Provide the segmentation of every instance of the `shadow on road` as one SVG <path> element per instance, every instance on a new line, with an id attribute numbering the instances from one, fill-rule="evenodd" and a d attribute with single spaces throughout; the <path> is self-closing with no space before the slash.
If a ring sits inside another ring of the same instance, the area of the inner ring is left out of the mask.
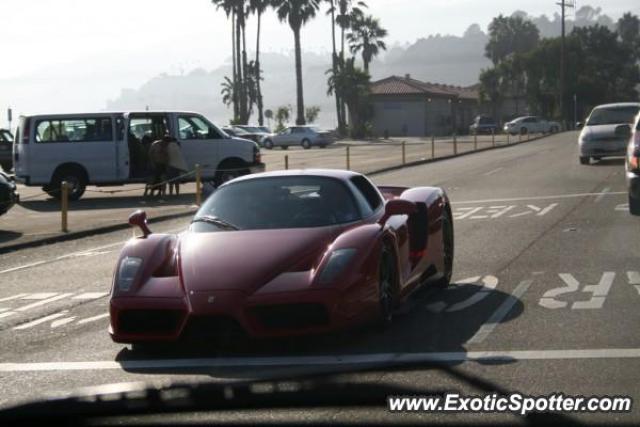
<path id="1" fill-rule="evenodd" d="M 0 244 L 8 242 L 20 238 L 23 234 L 23 233 L 5 230 L 0 229 Z"/>
<path id="2" fill-rule="evenodd" d="M 195 204 L 195 196 L 192 194 L 182 194 L 178 196 L 170 195 L 161 198 L 155 197 L 143 197 L 142 195 L 130 196 L 120 196 L 100 197 L 84 198 L 80 200 L 69 203 L 69 211 L 84 210 L 95 210 L 108 209 L 129 208 L 133 209 L 149 207 L 181 206 Z M 51 198 L 46 200 L 30 200 L 19 203 L 23 208 L 40 212 L 60 211 L 60 201 Z"/>
<path id="3" fill-rule="evenodd" d="M 411 297 L 398 311 L 391 326 L 383 330 L 367 325 L 336 334 L 286 339 L 258 340 L 236 338 L 212 343 L 187 344 L 183 343 L 141 350 L 122 349 L 115 358 L 120 362 L 124 371 L 135 373 L 197 373 L 221 377 L 241 378 L 245 376 L 255 378 L 256 372 L 267 371 L 272 375 L 274 370 L 301 369 L 294 366 L 277 366 L 266 369 L 246 367 L 222 367 L 159 369 L 140 368 L 127 362 L 154 359 L 267 357 L 271 358 L 284 357 L 330 355 L 352 356 L 374 354 L 430 353 L 448 352 L 465 355 L 465 344 L 506 300 L 512 304 L 511 309 L 499 322 L 507 322 L 523 314 L 524 306 L 521 301 L 501 291 L 479 292 L 485 288 L 477 284 L 462 283 L 443 290 L 437 290 L 427 287 Z M 466 307 L 466 303 L 475 299 L 478 294 L 484 295 L 482 299 Z M 498 363 L 512 363 L 508 359 Z"/>
<path id="4" fill-rule="evenodd" d="M 625 161 L 624 157 L 618 157 L 614 158 L 607 158 L 599 160 L 591 164 L 591 165 L 596 166 L 607 166 L 624 165 Z"/>

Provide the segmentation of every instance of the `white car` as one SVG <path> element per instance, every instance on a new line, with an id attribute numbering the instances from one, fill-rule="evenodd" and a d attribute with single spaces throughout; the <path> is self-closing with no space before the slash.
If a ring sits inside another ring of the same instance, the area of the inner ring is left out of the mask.
<path id="1" fill-rule="evenodd" d="M 335 138 L 332 133 L 328 131 L 324 131 L 317 127 L 313 126 L 293 126 L 287 128 L 276 134 L 268 135 L 262 138 L 261 145 L 267 149 L 271 149 L 277 146 L 287 150 L 289 146 L 300 146 L 305 149 L 309 149 L 313 146 L 324 148 L 328 145 L 335 143 Z"/>
<path id="2" fill-rule="evenodd" d="M 629 139 L 627 135 L 616 133 L 616 129 L 621 125 L 632 125 L 640 110 L 640 103 L 616 103 L 596 106 L 590 114 L 579 136 L 579 162 L 584 165 L 590 164 L 590 160 L 599 160 L 603 157 L 610 156 L 625 156 Z"/>
<path id="3" fill-rule="evenodd" d="M 512 120 L 512 121 L 505 123 L 504 127 L 504 131 L 513 135 L 519 134 L 542 133 L 556 133 L 562 128 L 558 122 L 548 121 L 536 116 L 523 116 Z"/>

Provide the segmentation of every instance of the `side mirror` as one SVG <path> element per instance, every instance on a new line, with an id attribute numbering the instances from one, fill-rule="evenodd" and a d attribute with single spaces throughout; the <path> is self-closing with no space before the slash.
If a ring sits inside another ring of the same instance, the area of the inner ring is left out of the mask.
<path id="1" fill-rule="evenodd" d="M 388 201 L 385 206 L 385 211 L 383 215 L 378 222 L 381 225 L 385 224 L 388 219 L 392 216 L 399 215 L 410 215 L 416 212 L 418 208 L 415 203 L 406 200 L 400 199 L 394 199 Z"/>
<path id="2" fill-rule="evenodd" d="M 132 226 L 136 226 L 140 228 L 145 238 L 152 233 L 151 232 L 147 224 L 147 218 L 145 210 L 137 210 L 130 215 L 128 219 L 128 223 Z"/>
<path id="3" fill-rule="evenodd" d="M 583 125 L 583 123 L 579 121 L 575 124 L 576 129 L 582 129 Z"/>
<path id="4" fill-rule="evenodd" d="M 631 128 L 630 126 L 625 124 L 626 125 L 620 125 L 615 128 L 615 136 L 618 137 L 622 138 L 627 139 L 631 137 Z"/>

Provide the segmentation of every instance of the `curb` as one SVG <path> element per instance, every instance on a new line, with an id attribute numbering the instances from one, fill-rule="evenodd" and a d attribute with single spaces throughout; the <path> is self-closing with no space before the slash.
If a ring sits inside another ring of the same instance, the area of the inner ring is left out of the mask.
<path id="1" fill-rule="evenodd" d="M 63 234 L 54 235 L 49 237 L 11 245 L 4 246 L 0 246 L 0 254 L 45 245 L 79 239 L 90 236 L 104 234 L 129 228 L 131 226 L 127 223 L 122 223 Z M 376 175 L 399 170 L 410 167 L 418 166 L 431 163 L 460 157 L 492 150 L 516 146 L 522 144 L 539 140 L 554 134 L 549 134 L 523 141 L 502 145 L 498 145 L 465 152 L 454 155 L 443 156 L 431 159 L 421 160 L 384 168 L 364 173 L 366 175 Z M 153 217 L 148 219 L 148 223 L 155 223 L 189 216 L 194 213 L 191 211 Z"/>
<path id="2" fill-rule="evenodd" d="M 0 247 L 0 254 L 4 254 L 9 252 L 51 244 L 74 240 L 90 236 L 98 235 L 126 229 L 131 227 L 128 223 L 124 222 L 123 223 L 100 227 L 62 234 L 55 235 L 39 239 Z M 156 216 L 148 219 L 148 223 L 155 223 L 189 216 L 194 213 L 191 211 L 170 214 L 161 216 Z"/>
<path id="3" fill-rule="evenodd" d="M 508 144 L 492 146 L 471 151 L 428 159 L 416 161 L 375 170 L 363 174 L 367 175 L 376 175 L 399 170 L 410 167 L 418 166 L 435 162 L 452 159 L 460 157 L 492 150 L 501 149 L 531 142 L 562 133 L 561 131 L 554 134 L 548 134 L 526 140 L 521 141 Z"/>

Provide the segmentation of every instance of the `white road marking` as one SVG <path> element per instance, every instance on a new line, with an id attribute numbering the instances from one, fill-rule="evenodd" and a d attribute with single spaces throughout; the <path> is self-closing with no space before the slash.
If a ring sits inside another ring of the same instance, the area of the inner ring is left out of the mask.
<path id="1" fill-rule="evenodd" d="M 565 282 L 566 286 L 557 287 L 546 292 L 539 301 L 539 305 L 551 309 L 563 308 L 567 306 L 567 302 L 561 301 L 557 301 L 554 297 L 567 293 L 576 292 L 579 288 L 579 283 L 571 274 L 565 273 L 560 273 L 559 276 Z"/>
<path id="2" fill-rule="evenodd" d="M 16 314 L 15 312 L 11 311 L 10 312 L 6 312 L 0 313 L 0 319 L 8 317 L 13 315 Z"/>
<path id="3" fill-rule="evenodd" d="M 466 344 L 475 344 L 483 342 L 487 338 L 510 311 L 528 289 L 533 282 L 534 281 L 529 279 L 521 282 L 491 316 L 486 323 L 482 325 L 475 335 L 468 340 Z"/>
<path id="4" fill-rule="evenodd" d="M 24 363 L 0 363 L 0 372 L 10 373 L 16 372 L 77 371 L 155 369 L 199 368 L 264 367 L 314 366 L 324 366 L 328 365 L 339 366 L 360 365 L 382 363 L 437 362 L 463 362 L 553 360 L 625 359 L 640 359 L 640 348 L 602 348 L 598 349 L 523 350 L 451 352 L 412 353 L 385 353 L 349 355 L 301 356 L 266 357 L 240 357 L 218 358 L 182 359 L 126 360 L 122 361 L 48 362 Z"/>
<path id="5" fill-rule="evenodd" d="M 28 295 L 30 294 L 24 293 L 20 293 L 22 294 L 18 294 L 8 297 L 7 297 L 0 299 L 0 302 L 8 301 L 18 299 Z"/>
<path id="6" fill-rule="evenodd" d="M 597 309 L 602 308 L 606 297 L 610 290 L 615 276 L 615 272 L 605 272 L 602 277 L 598 285 L 588 285 L 583 288 L 583 292 L 592 292 L 592 298 L 588 301 L 582 301 L 574 302 L 571 308 L 574 309 Z"/>
<path id="7" fill-rule="evenodd" d="M 498 283 L 498 279 L 494 276 L 484 276 L 482 279 L 482 284 L 479 291 L 475 293 L 465 300 L 452 305 L 445 311 L 449 312 L 453 312 L 460 311 L 469 307 L 477 303 L 485 298 L 496 288 Z M 472 283 L 476 281 L 470 282 Z"/>
<path id="8" fill-rule="evenodd" d="M 633 285 L 639 294 L 640 294 L 640 272 L 636 271 L 628 271 L 627 274 L 629 284 Z"/>
<path id="9" fill-rule="evenodd" d="M 484 173 L 483 176 L 489 176 L 494 174 L 504 169 L 503 167 L 498 167 L 500 168 L 497 168 L 488 172 Z"/>
<path id="10" fill-rule="evenodd" d="M 497 203 L 517 201 L 543 200 L 554 199 L 560 199 L 577 198 L 594 196 L 598 196 L 604 193 L 600 192 L 596 193 L 581 193 L 557 195 L 541 196 L 535 196 L 511 198 L 493 199 L 476 200 L 462 201 L 454 201 L 450 202 L 454 205 L 459 204 L 472 204 L 493 203 Z M 627 192 L 608 192 L 603 195 L 609 196 L 612 195 L 627 195 Z"/>
<path id="11" fill-rule="evenodd" d="M 66 298 L 74 294 L 72 293 L 64 293 L 66 294 L 61 294 L 51 298 L 43 300 L 38 301 L 38 302 L 17 308 L 15 311 L 20 312 L 29 310 L 33 308 L 42 306 L 58 300 Z"/>
<path id="12" fill-rule="evenodd" d="M 22 330 L 30 328 L 38 325 L 58 318 L 67 315 L 68 310 L 64 310 L 64 311 L 47 316 L 43 317 L 27 323 L 14 327 L 13 330 Z"/>
<path id="13" fill-rule="evenodd" d="M 108 292 L 85 292 L 87 293 L 80 294 L 73 297 L 71 298 L 74 300 L 86 300 L 97 299 L 105 296 L 108 295 Z"/>
<path id="14" fill-rule="evenodd" d="M 628 212 L 629 208 L 628 202 L 623 204 L 619 204 L 615 207 L 615 211 L 621 211 Z"/>
<path id="15" fill-rule="evenodd" d="M 466 213 L 460 214 L 456 216 L 455 214 L 453 219 L 457 220 L 461 220 L 470 216 L 482 209 L 482 207 L 478 207 L 474 208 L 460 208 L 455 211 L 467 211 Z"/>
<path id="16" fill-rule="evenodd" d="M 72 317 L 68 317 L 61 319 L 55 320 L 55 321 L 51 323 L 50 327 L 52 328 L 56 328 L 58 327 L 69 323 L 76 319 L 76 316 L 70 316 Z"/>
<path id="17" fill-rule="evenodd" d="M 28 294 L 22 298 L 20 299 L 27 300 L 41 300 L 50 298 L 55 296 L 59 293 L 43 292 L 41 293 L 36 293 Z"/>
<path id="18" fill-rule="evenodd" d="M 596 196 L 595 200 L 594 198 L 594 203 L 599 203 L 610 190 L 610 187 L 607 187 L 603 189 L 600 195 Z"/>
<path id="19" fill-rule="evenodd" d="M 76 323 L 79 324 L 83 324 L 99 320 L 105 318 L 109 316 L 109 313 L 106 313 L 83 319 L 80 320 Z"/>
<path id="20" fill-rule="evenodd" d="M 47 262 L 48 261 L 39 261 L 31 263 L 3 270 L 0 271 L 0 274 L 3 274 L 20 270 L 36 266 L 41 265 Z"/>

